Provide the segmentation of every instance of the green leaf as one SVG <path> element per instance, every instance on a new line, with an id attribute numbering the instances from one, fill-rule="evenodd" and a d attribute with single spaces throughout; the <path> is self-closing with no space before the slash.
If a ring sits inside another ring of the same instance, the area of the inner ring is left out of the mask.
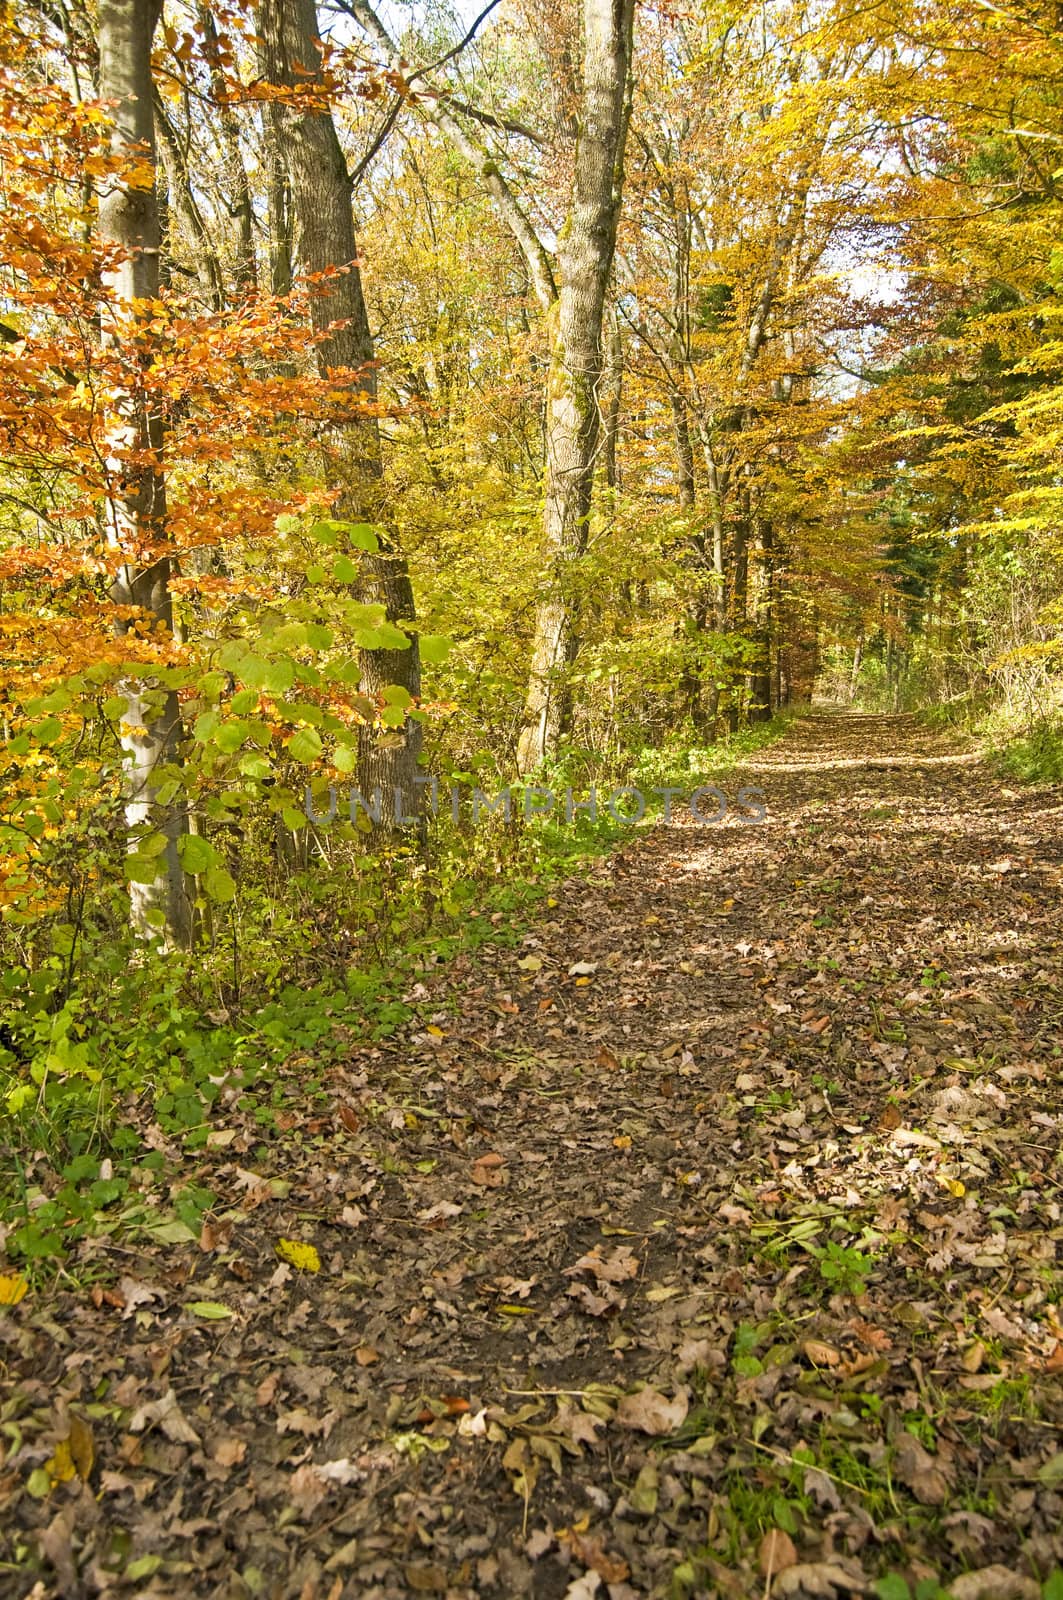
<path id="1" fill-rule="evenodd" d="M 386 620 L 378 625 L 376 632 L 380 635 L 381 643 L 380 647 L 388 649 L 408 649 L 411 642 L 409 636 L 391 622 Z"/>
<path id="2" fill-rule="evenodd" d="M 282 513 L 276 518 L 275 525 L 277 532 L 284 534 L 298 532 L 300 527 L 300 517 L 290 513 Z"/>
<path id="3" fill-rule="evenodd" d="M 140 856 L 146 858 L 157 858 L 167 849 L 168 839 L 165 833 L 157 831 L 141 839 L 138 843 L 136 853 Z"/>
<path id="4" fill-rule="evenodd" d="M 333 764 L 337 770 L 343 773 L 349 773 L 355 771 L 357 764 L 357 752 L 353 747 L 347 744 L 336 744 L 333 756 Z"/>
<path id="5" fill-rule="evenodd" d="M 220 1302 L 208 1301 L 196 1301 L 186 1303 L 185 1309 L 197 1317 L 207 1320 L 218 1320 L 231 1318 L 235 1315 L 232 1310 Z"/>
<path id="6" fill-rule="evenodd" d="M 233 753 L 241 747 L 247 737 L 249 730 L 248 724 L 243 721 L 232 721 L 223 723 L 217 728 L 213 736 L 213 740 L 217 747 L 224 753 L 229 754 Z"/>
<path id="7" fill-rule="evenodd" d="M 152 1577 L 163 1565 L 163 1557 L 158 1554 L 149 1553 L 130 1561 L 126 1567 L 123 1576 L 126 1581 L 135 1581 Z"/>
<path id="8" fill-rule="evenodd" d="M 236 895 L 236 884 L 229 872 L 221 868 L 214 867 L 203 876 L 203 887 L 209 899 L 218 904 L 224 904 L 233 901 Z"/>
<path id="9" fill-rule="evenodd" d="M 333 567 L 333 578 L 337 583 L 346 584 L 354 583 L 357 578 L 357 569 L 349 557 L 341 555 L 336 558 Z"/>
<path id="10" fill-rule="evenodd" d="M 422 662 L 433 665 L 443 663 L 453 647 L 453 641 L 446 636 L 422 634 L 419 639 L 419 649 Z"/>
<path id="11" fill-rule="evenodd" d="M 283 709 L 288 718 L 293 721 L 300 721 L 312 727 L 320 725 L 323 720 L 323 713 L 319 706 L 311 702 L 292 701 L 286 703 Z"/>
<path id="12" fill-rule="evenodd" d="M 413 698 L 403 686 L 396 684 L 389 684 L 382 690 L 382 698 L 386 704 L 406 709 L 413 704 Z"/>
<path id="13" fill-rule="evenodd" d="M 241 759 L 239 765 L 239 770 L 242 775 L 258 780 L 268 777 L 272 769 L 270 760 L 263 753 L 252 751 L 245 754 Z"/>
<path id="14" fill-rule="evenodd" d="M 308 765 L 314 763 L 321 757 L 323 748 L 320 736 L 313 728 L 302 728 L 292 737 L 287 746 L 288 753 L 292 759 Z"/>
<path id="15" fill-rule="evenodd" d="M 62 736 L 63 726 L 60 720 L 55 717 L 47 717 L 34 727 L 34 735 L 38 743 L 44 745 L 49 745 L 54 743 Z"/>
<path id="16" fill-rule="evenodd" d="M 153 1239 L 161 1243 L 168 1244 L 195 1243 L 198 1235 L 184 1222 L 177 1219 L 171 1219 L 155 1225 L 148 1225 L 147 1230 Z"/>
<path id="17" fill-rule="evenodd" d="M 268 636 L 270 643 L 274 648 L 289 650 L 300 648 L 307 643 L 307 626 L 302 623 L 286 623 Z"/>
<path id="18" fill-rule="evenodd" d="M 216 858 L 215 850 L 208 840 L 199 835 L 187 834 L 178 839 L 178 853 L 185 872 L 195 875 L 203 874 L 215 864 Z"/>
<path id="19" fill-rule="evenodd" d="M 295 681 L 296 672 L 294 662 L 288 659 L 282 659 L 270 663 L 265 674 L 264 686 L 271 694 L 286 694 Z"/>
<path id="20" fill-rule="evenodd" d="M 876 1581 L 873 1587 L 873 1594 L 880 1600 L 911 1600 L 909 1585 L 902 1575 L 895 1573 L 890 1573 Z"/>
<path id="21" fill-rule="evenodd" d="M 160 866 L 156 858 L 132 853 L 126 856 L 125 865 L 125 875 L 128 881 L 138 884 L 147 885 L 154 883 L 161 874 Z"/>
<path id="22" fill-rule="evenodd" d="M 240 676 L 243 682 L 251 688 L 260 689 L 265 687 L 266 677 L 271 663 L 258 656 L 249 653 L 243 659 L 240 669 Z"/>
<path id="23" fill-rule="evenodd" d="M 367 523 L 346 524 L 345 531 L 352 545 L 361 550 L 372 553 L 379 550 L 379 537 L 374 527 Z"/>

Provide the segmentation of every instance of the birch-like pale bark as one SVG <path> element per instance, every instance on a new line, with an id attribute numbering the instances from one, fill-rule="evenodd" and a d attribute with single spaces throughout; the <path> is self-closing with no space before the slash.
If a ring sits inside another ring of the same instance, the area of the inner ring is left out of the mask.
<path id="1" fill-rule="evenodd" d="M 103 339 L 125 364 L 129 377 L 108 429 L 108 496 L 106 506 L 108 541 L 123 558 L 112 587 L 112 599 L 151 621 L 160 635 L 171 635 L 170 562 L 163 554 L 143 565 L 143 551 L 156 551 L 166 532 L 162 418 L 150 410 L 138 372 L 151 364 L 151 346 L 143 309 L 158 297 L 160 230 L 155 186 L 134 185 L 124 173 L 113 179 L 100 200 L 98 223 L 101 240 L 117 249 L 115 262 L 102 276 L 112 304 Z M 188 827 L 182 808 L 157 803 L 161 768 L 177 761 L 181 726 L 176 692 L 148 686 L 140 678 L 125 680 L 120 687 L 128 702 L 120 733 L 125 767 L 126 816 L 132 852 L 145 831 L 162 831 L 168 843 L 156 858 L 159 873 L 152 882 L 131 884 L 131 921 L 139 937 L 160 936 L 170 945 L 188 944 L 191 928 L 190 904 L 176 844 Z M 150 46 L 158 16 L 156 0 L 101 0 L 99 15 L 99 92 L 102 100 L 113 103 L 111 149 L 130 163 L 155 158 Z M 118 624 L 123 632 L 133 625 L 128 616 Z"/>

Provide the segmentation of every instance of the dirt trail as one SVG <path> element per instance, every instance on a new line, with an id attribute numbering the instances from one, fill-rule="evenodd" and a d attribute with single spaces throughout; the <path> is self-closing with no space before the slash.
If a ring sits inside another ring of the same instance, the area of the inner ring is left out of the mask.
<path id="1" fill-rule="evenodd" d="M 967 1600 L 1031 1596 L 1063 1556 L 1063 1351 L 1059 1304 L 1063 806 L 1058 791 L 1009 790 L 967 751 L 903 718 L 815 715 L 721 785 L 764 788 L 767 822 L 676 823 L 641 834 L 592 876 L 567 883 L 544 918 L 513 948 L 492 947 L 426 978 L 413 995 L 422 1020 L 406 1037 L 352 1053 L 329 1080 L 326 1113 L 299 1105 L 295 1062 L 287 1132 L 270 1143 L 226 1114 L 235 1142 L 210 1156 L 209 1186 L 232 1199 L 208 1250 L 126 1251 L 125 1308 L 73 1292 L 8 1324 L 5 1349 L 18 1425 L 50 1452 L 66 1405 L 91 1419 L 97 1460 L 90 1489 L 74 1483 L 40 1504 L 6 1484 L 7 1510 L 48 1552 L 36 1594 L 109 1592 L 181 1597 L 593 1596 L 862 1595 L 887 1571 L 945 1578 L 1002 1563 L 1014 1575 L 955 1590 Z M 316 1244 L 322 1272 L 277 1269 L 279 1236 Z M 187 1312 L 189 1301 L 223 1302 L 236 1316 L 220 1324 Z M 10 1573 L 0 1593 L 27 1594 L 34 1580 Z"/>

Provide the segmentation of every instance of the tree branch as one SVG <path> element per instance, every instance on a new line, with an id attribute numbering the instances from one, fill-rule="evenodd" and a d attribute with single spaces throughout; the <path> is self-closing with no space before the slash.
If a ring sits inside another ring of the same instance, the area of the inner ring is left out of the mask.
<path id="1" fill-rule="evenodd" d="M 558 297 L 549 255 L 516 196 L 485 149 L 476 143 L 448 108 L 445 96 L 434 101 L 424 98 L 418 102 L 427 117 L 439 127 L 473 169 L 478 172 L 501 217 L 509 228 L 524 257 L 536 296 L 544 311 L 548 311 Z M 391 68 L 401 74 L 407 83 L 406 65 L 396 45 L 369 0 L 337 0 L 338 6 L 358 23 Z"/>

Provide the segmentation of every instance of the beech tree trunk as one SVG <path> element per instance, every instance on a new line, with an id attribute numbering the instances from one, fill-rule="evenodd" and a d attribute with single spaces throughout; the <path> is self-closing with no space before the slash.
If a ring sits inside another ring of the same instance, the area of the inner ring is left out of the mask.
<path id="1" fill-rule="evenodd" d="M 596 452 L 601 438 L 602 325 L 607 283 L 613 260 L 622 190 L 624 154 L 630 113 L 633 0 L 583 0 L 583 84 L 570 207 L 559 250 L 559 297 L 551 313 L 552 354 L 547 394 L 544 535 L 548 566 L 537 614 L 523 730 L 518 745 L 518 767 L 523 774 L 533 771 L 555 750 L 569 714 L 568 670 L 578 649 L 576 625 L 578 563 L 586 548 Z"/>
<path id="2" fill-rule="evenodd" d="M 163 420 L 146 399 L 141 374 L 151 364 L 150 303 L 158 297 L 160 230 L 155 187 L 135 186 L 122 174 L 111 181 L 100 202 L 98 224 L 101 239 L 120 253 L 103 278 L 113 311 L 104 333 L 105 342 L 124 363 L 127 375 L 108 429 L 108 494 L 106 509 L 108 540 L 123 558 L 110 592 L 115 603 L 138 610 L 118 623 L 123 633 L 146 617 L 163 640 L 173 631 L 169 558 L 162 552 L 143 565 L 143 551 L 157 552 L 166 535 Z M 125 766 L 126 813 L 131 854 L 146 832 L 161 832 L 166 839 L 153 882 L 131 884 L 131 921 L 139 937 L 161 936 L 171 946 L 190 942 L 191 908 L 177 846 L 188 825 L 183 807 L 158 804 L 162 768 L 177 762 L 181 725 L 176 693 L 135 678 L 120 684 L 128 702 L 120 734 Z M 156 0 L 101 0 L 99 15 L 99 95 L 113 104 L 112 150 L 130 161 L 155 160 L 151 62 L 151 48 L 159 7 Z"/>
<path id="3" fill-rule="evenodd" d="M 316 331 L 332 330 L 315 348 L 321 373 L 337 371 L 340 381 L 351 386 L 356 408 L 376 398 L 375 352 L 363 295 L 351 203 L 351 182 L 330 109 L 321 95 L 311 104 L 275 102 L 273 122 L 280 133 L 297 231 L 297 260 L 304 275 L 343 269 L 312 296 L 311 319 Z M 338 517 L 376 525 L 381 538 L 380 552 L 359 556 L 366 579 L 359 598 L 384 603 L 388 620 L 403 628 L 412 641 L 407 648 L 362 651 L 362 690 L 372 698 L 389 685 L 400 685 L 415 699 L 420 695 L 420 655 L 414 625 L 414 598 L 407 564 L 401 552 L 386 539 L 380 430 L 376 418 L 364 415 L 331 432 L 328 470 L 338 494 L 335 507 Z M 315 0 L 264 0 L 259 12 L 262 58 L 269 82 L 291 89 L 324 85 Z M 415 811 L 422 733 L 420 722 L 409 718 L 401 734 L 383 738 L 364 728 L 359 751 L 359 786 L 366 799 L 380 786 L 382 822 L 390 825 Z"/>

